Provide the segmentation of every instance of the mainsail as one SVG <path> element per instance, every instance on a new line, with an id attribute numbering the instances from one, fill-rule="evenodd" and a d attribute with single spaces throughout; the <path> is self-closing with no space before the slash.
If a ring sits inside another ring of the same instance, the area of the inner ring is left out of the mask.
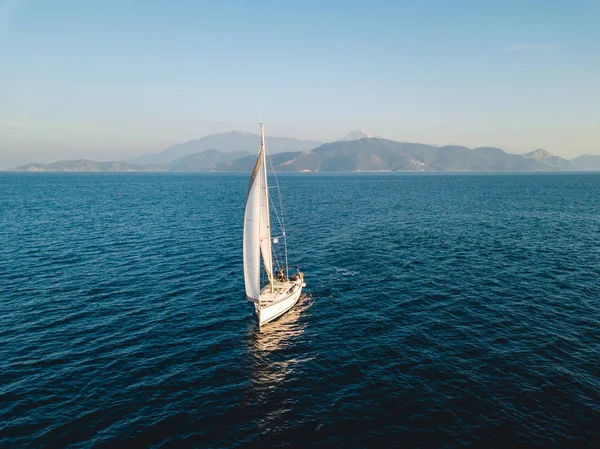
<path id="1" fill-rule="evenodd" d="M 273 278 L 271 242 L 269 212 L 269 205 L 264 134 L 263 127 L 261 123 L 261 145 L 258 158 L 252 174 L 247 194 L 244 221 L 243 254 L 245 284 L 246 288 L 246 294 L 249 299 L 258 300 L 260 293 L 260 254 L 262 253 L 264 268 L 271 283 Z"/>

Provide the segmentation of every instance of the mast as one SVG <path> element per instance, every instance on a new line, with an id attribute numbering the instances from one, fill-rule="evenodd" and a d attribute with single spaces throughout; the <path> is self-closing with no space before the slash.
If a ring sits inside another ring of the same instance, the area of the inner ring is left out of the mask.
<path id="1" fill-rule="evenodd" d="M 264 126 L 261 122 L 261 137 L 260 160 L 262 171 L 260 174 L 261 192 L 260 197 L 260 206 L 261 210 L 260 217 L 260 245 L 263 261 L 264 268 L 267 274 L 271 289 L 273 292 L 273 280 L 274 282 L 273 270 L 271 236 L 270 222 L 268 185 L 266 157 L 266 150 L 264 134 Z"/>

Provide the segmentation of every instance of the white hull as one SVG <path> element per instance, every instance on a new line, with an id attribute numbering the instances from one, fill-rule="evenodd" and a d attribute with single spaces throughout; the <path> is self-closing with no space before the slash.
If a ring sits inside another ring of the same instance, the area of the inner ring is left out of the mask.
<path id="1" fill-rule="evenodd" d="M 286 293 L 269 293 L 269 287 L 266 287 L 261 295 L 258 303 L 255 303 L 255 307 L 259 323 L 259 327 L 276 319 L 292 308 L 298 301 L 302 291 L 303 281 L 301 280 L 293 283 L 291 282 L 287 285 L 296 287 L 288 296 Z"/>

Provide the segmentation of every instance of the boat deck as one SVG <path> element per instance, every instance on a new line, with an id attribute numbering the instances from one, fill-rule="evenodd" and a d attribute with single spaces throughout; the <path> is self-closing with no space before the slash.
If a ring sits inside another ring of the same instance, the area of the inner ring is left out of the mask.
<path id="1" fill-rule="evenodd" d="M 288 297 L 296 288 L 299 284 L 293 281 L 287 281 L 281 282 L 276 280 L 273 285 L 273 291 L 272 293 L 270 285 L 265 286 L 261 291 L 259 299 L 259 303 L 261 307 L 269 306 L 282 300 Z"/>

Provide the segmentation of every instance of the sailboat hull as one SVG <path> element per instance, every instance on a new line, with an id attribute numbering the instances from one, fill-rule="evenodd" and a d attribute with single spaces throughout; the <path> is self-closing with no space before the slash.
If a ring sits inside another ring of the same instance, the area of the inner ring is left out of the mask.
<path id="1" fill-rule="evenodd" d="M 302 291 L 303 282 L 289 283 L 294 289 L 288 294 L 284 294 L 270 293 L 266 290 L 270 287 L 266 287 L 261 296 L 259 301 L 255 305 L 259 326 L 264 325 L 278 318 L 292 308 L 298 301 Z"/>

